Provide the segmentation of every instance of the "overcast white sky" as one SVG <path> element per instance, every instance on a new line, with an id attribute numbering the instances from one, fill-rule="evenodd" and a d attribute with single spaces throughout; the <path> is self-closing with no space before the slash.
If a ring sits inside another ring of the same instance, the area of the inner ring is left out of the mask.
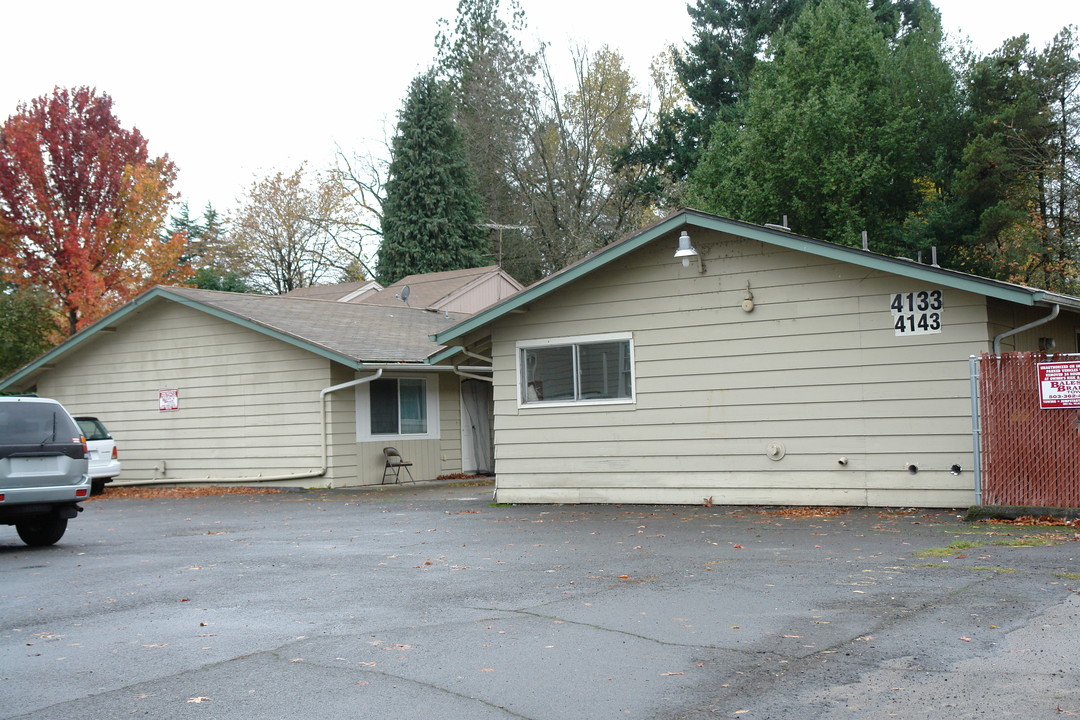
<path id="1" fill-rule="evenodd" d="M 438 18 L 453 19 L 458 0 L 307 0 L 303 2 L 208 0 L 168 3 L 151 0 L 54 0 L 3 3 L 5 70 L 0 79 L 0 119 L 13 114 L 18 103 L 50 92 L 54 86 L 91 85 L 111 95 L 121 123 L 141 129 L 155 155 L 168 153 L 180 169 L 177 188 L 196 211 L 208 202 L 227 211 L 255 178 L 277 169 L 289 171 L 305 160 L 318 169 L 332 165 L 338 145 L 349 155 L 378 150 L 385 133 L 390 134 L 409 81 L 431 64 Z M 609 45 L 621 51 L 644 87 L 650 59 L 669 45 L 691 38 L 685 0 L 520 0 L 529 22 L 528 34 L 549 42 L 552 61 L 567 58 L 570 44 Z M 1080 25 L 1080 5 L 1072 0 L 937 0 L 947 33 L 970 37 L 976 49 L 987 53 L 1011 35 L 1027 32 L 1040 47 L 1066 24 Z"/>

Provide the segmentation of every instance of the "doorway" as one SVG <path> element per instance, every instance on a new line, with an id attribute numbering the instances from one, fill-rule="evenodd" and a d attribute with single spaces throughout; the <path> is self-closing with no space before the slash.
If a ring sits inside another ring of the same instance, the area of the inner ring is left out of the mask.
<path id="1" fill-rule="evenodd" d="M 461 385 L 461 432 L 462 472 L 486 475 L 494 475 L 493 412 L 493 389 L 491 383 L 467 378 Z"/>

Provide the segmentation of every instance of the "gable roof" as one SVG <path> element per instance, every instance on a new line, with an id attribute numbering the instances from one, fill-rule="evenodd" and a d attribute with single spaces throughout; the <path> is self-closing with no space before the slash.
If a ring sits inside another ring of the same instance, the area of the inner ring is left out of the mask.
<path id="1" fill-rule="evenodd" d="M 34 376 L 100 333 L 113 330 L 146 307 L 165 302 L 173 302 L 233 323 L 350 367 L 357 368 L 373 363 L 402 363 L 423 364 L 427 356 L 438 349 L 428 336 L 463 320 L 467 315 L 454 313 L 442 314 L 405 306 L 385 307 L 283 296 L 267 296 L 176 287 L 157 286 L 73 336 L 43 356 L 0 381 L 0 389 Z"/>
<path id="2" fill-rule="evenodd" d="M 857 265 L 1027 306 L 1057 304 L 1080 311 L 1080 298 L 990 279 L 798 235 L 789 231 L 737 221 L 690 209 L 683 209 L 632 235 L 607 245 L 579 261 L 539 281 L 513 296 L 486 309 L 453 326 L 432 335 L 432 340 L 441 345 L 445 345 L 551 293 L 568 284 L 648 244 L 677 230 L 698 228 L 732 234 L 769 244 Z M 457 349 L 451 347 L 429 358 L 428 363 L 438 363 L 455 354 Z"/>
<path id="3" fill-rule="evenodd" d="M 497 266 L 493 265 L 478 268 L 409 275 L 388 286 L 376 293 L 364 296 L 353 302 L 378 305 L 405 306 L 442 310 L 446 304 L 471 288 L 480 284 L 494 276 L 498 276 L 513 286 L 516 291 L 522 289 L 521 285 Z M 406 286 L 410 287 L 407 304 L 400 298 L 401 292 Z"/>
<path id="4" fill-rule="evenodd" d="M 368 292 L 375 292 L 381 290 L 382 286 L 374 280 L 365 280 L 327 285 L 317 285 L 296 289 L 284 294 L 282 296 L 297 298 L 331 300 L 342 302 L 350 302 L 353 298 Z"/>

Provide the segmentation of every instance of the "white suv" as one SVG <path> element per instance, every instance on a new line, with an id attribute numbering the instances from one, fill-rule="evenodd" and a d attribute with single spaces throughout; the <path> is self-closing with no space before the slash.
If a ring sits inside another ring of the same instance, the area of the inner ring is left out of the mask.
<path id="1" fill-rule="evenodd" d="M 74 418 L 85 438 L 89 451 L 89 470 L 92 480 L 92 494 L 100 494 L 104 489 L 104 485 L 120 474 L 121 466 L 115 441 L 103 423 L 97 417 L 80 416 Z"/>
<path id="2" fill-rule="evenodd" d="M 68 520 L 75 517 L 83 509 L 77 504 L 91 495 L 91 480 L 88 470 L 87 448 L 79 427 L 59 402 L 46 398 L 15 396 L 0 398 L 0 524 L 14 525 L 21 539 L 30 546 L 51 545 L 59 541 L 66 530 Z"/>

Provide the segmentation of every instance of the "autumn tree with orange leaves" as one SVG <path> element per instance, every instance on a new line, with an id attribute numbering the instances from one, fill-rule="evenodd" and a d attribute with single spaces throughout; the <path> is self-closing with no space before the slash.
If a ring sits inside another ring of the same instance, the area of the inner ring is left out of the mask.
<path id="1" fill-rule="evenodd" d="M 163 241 L 157 236 L 174 196 L 170 189 L 176 178 L 176 167 L 167 156 L 150 158 L 144 136 L 136 129 L 124 129 L 113 113 L 111 96 L 82 86 L 73 90 L 56 88 L 52 94 L 21 104 L 0 129 L 0 279 L 22 287 L 37 286 L 47 289 L 55 298 L 67 322 L 66 332 L 72 334 L 157 283 L 180 284 L 191 276 L 191 270 L 182 259 L 188 239 L 179 233 Z"/>

